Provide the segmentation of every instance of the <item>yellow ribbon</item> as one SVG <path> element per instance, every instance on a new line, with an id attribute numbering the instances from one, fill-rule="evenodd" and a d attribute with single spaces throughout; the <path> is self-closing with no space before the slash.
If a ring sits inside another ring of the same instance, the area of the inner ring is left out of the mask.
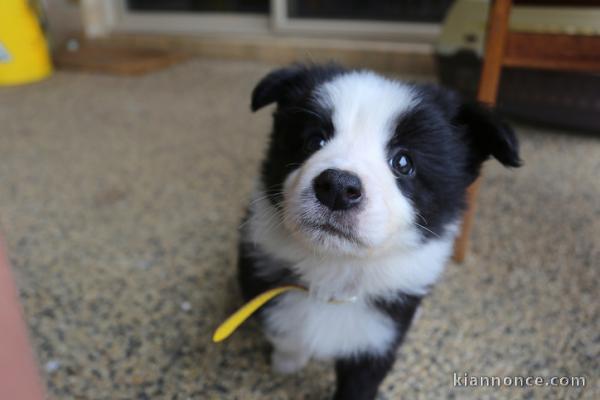
<path id="1" fill-rule="evenodd" d="M 277 287 L 260 294 L 245 304 L 222 323 L 218 327 L 215 331 L 212 338 L 213 342 L 217 343 L 226 339 L 244 322 L 256 311 L 269 301 L 283 293 L 293 290 L 308 292 L 306 288 L 300 286 L 290 285 Z"/>

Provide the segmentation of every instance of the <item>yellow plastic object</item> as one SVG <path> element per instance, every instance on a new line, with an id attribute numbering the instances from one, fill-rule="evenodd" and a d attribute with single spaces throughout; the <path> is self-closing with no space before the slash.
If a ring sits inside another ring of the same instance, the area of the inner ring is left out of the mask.
<path id="1" fill-rule="evenodd" d="M 52 67 L 48 51 L 47 43 L 40 26 L 35 12 L 27 0 L 0 0 L 0 85 L 13 85 L 37 81 L 47 77 L 52 73 Z"/>
<path id="2" fill-rule="evenodd" d="M 308 290 L 300 286 L 289 285 L 271 289 L 257 296 L 244 305 L 233 314 L 218 327 L 214 332 L 212 340 L 216 343 L 220 342 L 226 339 L 245 321 L 256 311 L 270 300 L 279 295 L 288 291 L 297 290 L 307 292 Z"/>

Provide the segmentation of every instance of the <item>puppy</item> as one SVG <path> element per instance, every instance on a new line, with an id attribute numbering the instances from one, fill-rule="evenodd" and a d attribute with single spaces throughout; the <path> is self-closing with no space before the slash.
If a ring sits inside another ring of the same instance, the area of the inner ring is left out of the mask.
<path id="1" fill-rule="evenodd" d="M 410 84 L 385 78 L 369 71 L 345 69 L 336 65 L 295 65 L 271 72 L 258 83 L 252 94 L 251 109 L 255 111 L 276 102 L 271 140 L 262 168 L 261 178 L 242 228 L 239 250 L 239 280 L 244 296 L 249 299 L 269 289 L 287 284 L 304 286 L 309 292 L 288 292 L 273 300 L 259 312 L 267 338 L 273 345 L 271 360 L 274 371 L 289 373 L 299 370 L 312 358 L 335 360 L 337 386 L 335 399 L 374 399 L 381 382 L 392 366 L 396 351 L 409 327 L 421 299 L 439 277 L 450 255 L 465 206 L 465 191 L 479 174 L 481 164 L 491 156 L 507 166 L 519 167 L 518 143 L 512 130 L 482 106 L 463 102 L 455 93 L 434 86 Z"/>

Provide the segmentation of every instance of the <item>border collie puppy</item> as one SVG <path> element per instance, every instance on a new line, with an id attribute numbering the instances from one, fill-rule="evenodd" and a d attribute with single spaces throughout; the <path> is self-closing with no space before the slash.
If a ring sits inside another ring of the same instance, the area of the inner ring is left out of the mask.
<path id="1" fill-rule="evenodd" d="M 434 86 L 411 84 L 385 78 L 369 71 L 348 69 L 330 65 L 297 65 L 273 71 L 261 80 L 253 91 L 251 107 L 254 111 L 276 102 L 272 136 L 262 173 L 241 232 L 239 255 L 239 278 L 244 297 L 249 299 L 269 289 L 288 284 L 304 286 L 309 292 L 290 291 L 269 302 L 259 313 L 267 337 L 273 346 L 271 360 L 274 371 L 289 373 L 299 370 L 312 358 L 334 360 L 337 376 L 336 399 L 373 399 L 381 382 L 392 367 L 397 349 L 406 333 L 421 299 L 440 275 L 451 253 L 465 203 L 465 191 L 478 175 L 482 163 L 491 156 L 507 166 L 520 166 L 517 140 L 512 130 L 481 105 L 463 102 L 455 93 Z"/>

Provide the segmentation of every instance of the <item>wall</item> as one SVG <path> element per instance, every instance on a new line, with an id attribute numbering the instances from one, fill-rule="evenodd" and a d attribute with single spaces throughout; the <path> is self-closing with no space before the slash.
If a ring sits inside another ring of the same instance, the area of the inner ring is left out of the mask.
<path id="1" fill-rule="evenodd" d="M 80 2 L 76 0 L 44 0 L 46 7 L 49 26 L 49 31 L 51 46 L 54 48 L 63 42 L 68 38 L 69 34 L 73 32 L 82 31 L 83 27 L 81 15 Z"/>

